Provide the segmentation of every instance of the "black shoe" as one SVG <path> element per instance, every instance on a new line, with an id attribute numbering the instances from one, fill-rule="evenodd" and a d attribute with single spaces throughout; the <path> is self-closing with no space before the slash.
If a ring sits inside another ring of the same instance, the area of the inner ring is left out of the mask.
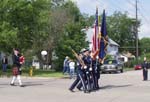
<path id="1" fill-rule="evenodd" d="M 81 91 L 82 91 L 82 89 L 77 87 L 78 90 Z"/>
<path id="2" fill-rule="evenodd" d="M 15 84 L 13 83 L 9 84 L 12 86 L 15 86 Z"/>
<path id="3" fill-rule="evenodd" d="M 68 89 L 72 92 L 76 92 L 72 89 Z"/>
<path id="4" fill-rule="evenodd" d="M 96 87 L 96 90 L 99 90 L 100 88 L 101 87 Z"/>
<path id="5" fill-rule="evenodd" d="M 20 87 L 25 87 L 25 85 L 20 85 Z"/>
<path id="6" fill-rule="evenodd" d="M 85 91 L 83 92 L 85 93 L 89 93 L 91 92 L 87 90 Z"/>

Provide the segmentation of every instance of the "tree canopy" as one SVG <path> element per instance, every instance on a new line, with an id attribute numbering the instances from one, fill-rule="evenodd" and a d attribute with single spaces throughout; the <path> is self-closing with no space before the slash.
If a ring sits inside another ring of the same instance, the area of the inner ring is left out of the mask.
<path id="1" fill-rule="evenodd" d="M 71 54 L 70 49 L 69 49 L 71 45 L 75 50 L 79 51 L 82 47 L 88 46 L 85 40 L 85 34 L 80 30 L 86 26 L 86 21 L 85 19 L 80 12 L 80 11 L 77 6 L 73 2 L 69 1 L 59 0 L 2 0 L 0 3 L 1 8 L 0 9 L 1 14 L 0 17 L 0 50 L 3 51 L 10 53 L 14 47 L 21 49 L 21 51 L 25 53 L 27 57 L 30 56 L 35 55 L 40 59 L 38 60 L 42 61 L 41 52 L 42 50 L 46 50 L 48 53 L 47 58 L 47 62 L 45 63 L 52 63 L 52 54 L 55 54 L 62 61 L 66 55 L 73 57 L 72 52 Z"/>
<path id="2" fill-rule="evenodd" d="M 73 55 L 70 48 L 72 48 L 77 52 L 81 50 L 81 48 L 88 47 L 88 42 L 85 41 L 86 35 L 80 30 L 88 26 L 92 26 L 94 22 L 94 16 L 89 16 L 86 14 L 82 14 L 76 4 L 68 0 L 11 0 L 1 0 L 0 5 L 0 13 L 3 15 L 0 15 L 0 50 L 5 52 L 10 53 L 14 47 L 21 49 L 21 51 L 25 53 L 26 57 L 31 57 L 35 54 L 42 63 L 43 61 L 41 54 L 41 50 L 45 50 L 49 53 L 46 58 L 46 63 L 49 64 L 56 62 L 58 68 L 62 67 L 63 59 L 68 55 L 71 59 L 75 59 Z M 127 16 L 127 13 L 116 12 L 112 15 L 107 17 L 107 21 L 108 35 L 122 47 L 131 46 L 135 46 L 135 20 Z M 59 58 L 54 61 L 53 56 L 57 56 L 55 57 Z M 146 40 L 141 40 L 142 45 Z M 127 49 L 121 49 L 122 51 Z M 140 27 L 140 21 L 139 24 Z"/>

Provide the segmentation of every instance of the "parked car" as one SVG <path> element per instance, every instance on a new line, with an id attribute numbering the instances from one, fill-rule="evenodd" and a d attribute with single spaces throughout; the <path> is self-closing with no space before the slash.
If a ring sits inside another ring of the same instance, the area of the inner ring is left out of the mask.
<path id="1" fill-rule="evenodd" d="M 123 73 L 123 69 L 124 65 L 122 62 L 115 60 L 107 60 L 105 61 L 104 62 L 104 63 L 101 67 L 101 71 L 102 73 L 109 72 L 109 73 L 114 72 L 118 72 L 118 71 L 122 73 Z"/>
<path id="2" fill-rule="evenodd" d="M 142 68 L 141 64 L 138 64 L 134 66 L 135 71 L 136 70 L 138 70 L 142 69 Z"/>

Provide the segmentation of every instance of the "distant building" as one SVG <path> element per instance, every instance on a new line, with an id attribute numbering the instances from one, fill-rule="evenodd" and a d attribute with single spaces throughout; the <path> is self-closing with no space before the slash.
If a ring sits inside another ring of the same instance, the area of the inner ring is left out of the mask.
<path id="1" fill-rule="evenodd" d="M 135 57 L 132 53 L 128 52 L 121 54 L 118 55 L 118 59 L 124 62 L 127 62 L 135 59 Z"/>
<path id="2" fill-rule="evenodd" d="M 119 49 L 119 46 L 116 42 L 109 38 L 108 40 L 107 53 L 110 55 L 114 55 L 114 56 L 118 54 L 119 52 L 118 47 Z"/>
<path id="3" fill-rule="evenodd" d="M 107 53 L 108 54 L 113 56 L 116 57 L 119 52 L 118 50 L 119 46 L 119 44 L 118 44 L 110 38 L 108 40 Z M 89 46 L 91 50 L 92 48 L 92 37 L 94 33 L 94 28 L 89 27 L 91 28 L 82 29 L 82 32 L 83 30 L 86 34 L 87 35 L 86 38 L 87 41 L 91 43 L 90 44 Z"/>
<path id="4" fill-rule="evenodd" d="M 0 61 L 2 62 L 3 57 L 6 56 L 7 56 L 8 60 L 8 64 L 11 65 L 13 64 L 12 57 L 12 55 L 8 55 L 3 52 L 0 52 Z"/>

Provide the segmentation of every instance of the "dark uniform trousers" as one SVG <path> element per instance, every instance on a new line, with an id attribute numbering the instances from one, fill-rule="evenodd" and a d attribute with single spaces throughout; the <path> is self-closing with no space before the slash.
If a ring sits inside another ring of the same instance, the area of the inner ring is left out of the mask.
<path id="1" fill-rule="evenodd" d="M 143 80 L 147 80 L 148 78 L 148 64 L 145 60 L 143 64 L 142 63 L 143 73 Z"/>
<path id="2" fill-rule="evenodd" d="M 148 80 L 148 72 L 147 68 L 143 68 L 143 80 Z"/>
<path id="3" fill-rule="evenodd" d="M 89 71 L 86 71 L 86 81 L 87 91 L 91 91 L 91 76 Z"/>
<path id="4" fill-rule="evenodd" d="M 93 79 L 93 88 L 92 86 L 93 90 L 96 90 L 97 88 L 98 83 L 98 79 L 97 75 L 95 71 L 92 71 Z"/>
<path id="5" fill-rule="evenodd" d="M 98 88 L 99 90 L 99 83 L 100 75 L 100 71 L 98 67 L 97 70 L 95 72 L 95 82 L 96 86 L 95 84 L 97 90 Z"/>
<path id="6" fill-rule="evenodd" d="M 84 77 L 85 79 L 85 84 L 87 88 L 88 93 L 89 92 L 95 89 L 96 89 L 96 87 L 95 82 L 96 84 L 94 77 L 94 75 L 92 71 L 87 71 L 85 72 L 86 76 Z M 80 82 L 77 87 L 79 89 L 81 89 L 83 85 L 82 84 L 81 82 Z"/>
<path id="7" fill-rule="evenodd" d="M 100 66 L 96 60 L 93 60 L 92 64 L 93 62 L 93 70 L 94 76 L 95 88 L 98 89 L 99 89 L 99 82 L 98 82 L 100 78 Z"/>
<path id="8" fill-rule="evenodd" d="M 74 89 L 79 82 L 81 82 L 81 84 L 83 87 L 84 92 L 86 92 L 86 88 L 87 90 L 85 83 L 85 77 L 84 79 L 85 76 L 83 70 L 78 70 L 77 77 L 75 81 L 73 83 L 69 89 L 72 90 Z"/>

